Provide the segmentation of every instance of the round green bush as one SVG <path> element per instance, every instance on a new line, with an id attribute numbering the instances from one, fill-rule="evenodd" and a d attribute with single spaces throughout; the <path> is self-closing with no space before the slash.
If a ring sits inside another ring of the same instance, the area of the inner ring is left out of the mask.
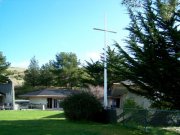
<path id="1" fill-rule="evenodd" d="M 86 120 L 95 121 L 96 115 L 100 113 L 98 112 L 102 112 L 103 108 L 99 100 L 92 94 L 88 92 L 79 92 L 81 93 L 71 95 L 66 98 L 62 101 L 61 106 L 63 107 L 66 118 L 70 119 L 71 120 Z"/>

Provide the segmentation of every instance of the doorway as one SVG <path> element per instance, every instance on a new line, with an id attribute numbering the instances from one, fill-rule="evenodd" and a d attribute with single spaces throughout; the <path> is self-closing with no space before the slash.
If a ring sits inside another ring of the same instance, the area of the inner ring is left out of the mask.
<path id="1" fill-rule="evenodd" d="M 5 98 L 5 94 L 4 94 L 0 92 L 0 105 L 1 107 L 4 103 Z"/>
<path id="2" fill-rule="evenodd" d="M 116 101 L 116 108 L 120 108 L 120 98 L 117 98 Z"/>
<path id="3" fill-rule="evenodd" d="M 57 99 L 53 99 L 54 103 L 54 108 L 58 108 L 58 103 Z"/>
<path id="4" fill-rule="evenodd" d="M 47 98 L 47 108 L 51 109 L 54 108 L 55 109 L 59 107 L 58 102 L 58 100 L 56 99 L 51 98 Z"/>
<path id="5" fill-rule="evenodd" d="M 47 98 L 47 108 L 52 108 L 52 98 Z"/>

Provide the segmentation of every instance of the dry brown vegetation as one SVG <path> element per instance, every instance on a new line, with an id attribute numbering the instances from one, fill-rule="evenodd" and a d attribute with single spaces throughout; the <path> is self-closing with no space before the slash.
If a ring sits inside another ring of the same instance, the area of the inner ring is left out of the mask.
<path id="1" fill-rule="evenodd" d="M 15 87 L 16 86 L 22 86 L 22 85 L 24 81 L 23 77 L 24 79 L 24 71 L 27 69 L 23 68 L 15 67 L 10 67 L 9 69 L 8 67 L 9 76 L 12 81 L 13 81 Z"/>

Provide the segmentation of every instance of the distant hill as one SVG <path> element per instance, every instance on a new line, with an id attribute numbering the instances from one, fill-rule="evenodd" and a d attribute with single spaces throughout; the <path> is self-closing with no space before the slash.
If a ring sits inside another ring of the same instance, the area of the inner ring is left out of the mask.
<path id="1" fill-rule="evenodd" d="M 10 67 L 8 70 L 9 78 L 12 80 L 15 87 L 15 93 L 16 99 L 20 99 L 19 98 L 18 96 L 22 94 L 26 94 L 25 93 L 37 90 L 44 89 L 44 87 L 40 87 L 39 85 L 39 87 L 23 86 L 24 81 L 23 77 L 24 78 L 25 73 L 24 73 L 26 69 L 24 68 L 14 67 Z"/>
<path id="2" fill-rule="evenodd" d="M 24 84 L 24 79 L 23 79 L 25 74 L 24 73 L 26 69 L 24 68 L 14 67 L 10 67 L 9 69 L 8 67 L 9 75 L 10 78 L 13 82 L 15 87 L 16 86 L 22 86 L 23 82 Z"/>

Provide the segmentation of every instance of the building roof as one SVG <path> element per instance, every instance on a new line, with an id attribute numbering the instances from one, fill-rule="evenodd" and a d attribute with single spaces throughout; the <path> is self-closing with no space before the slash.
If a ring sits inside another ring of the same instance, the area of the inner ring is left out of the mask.
<path id="1" fill-rule="evenodd" d="M 78 91 L 76 90 L 59 89 L 55 89 L 51 88 L 50 89 L 46 89 L 30 92 L 19 96 L 24 97 L 65 97 L 72 94 L 78 93 Z"/>
<path id="2" fill-rule="evenodd" d="M 112 90 L 108 92 L 108 97 L 111 98 L 109 97 L 114 98 L 121 96 L 125 94 L 127 94 L 128 91 L 127 88 L 120 83 L 114 83 L 113 86 Z"/>

